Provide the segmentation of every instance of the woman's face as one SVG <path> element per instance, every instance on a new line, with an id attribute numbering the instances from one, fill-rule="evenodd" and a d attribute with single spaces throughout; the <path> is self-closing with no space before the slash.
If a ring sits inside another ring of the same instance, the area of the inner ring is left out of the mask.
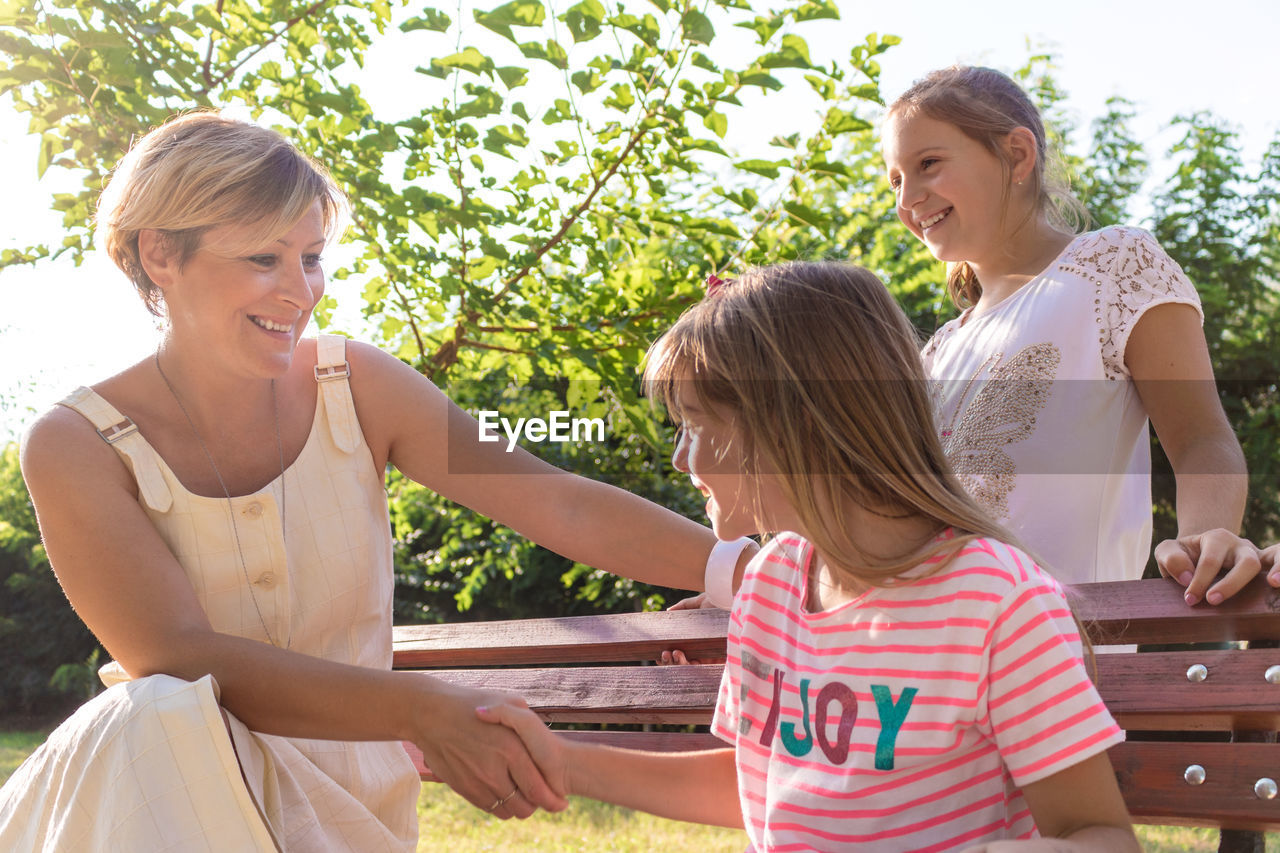
<path id="1" fill-rule="evenodd" d="M 249 373 L 274 376 L 284 371 L 319 299 L 323 296 L 325 283 L 320 254 L 327 240 L 318 202 L 285 234 L 275 240 L 255 241 L 250 229 L 237 226 L 215 228 L 205 235 L 198 250 L 180 269 L 175 265 L 168 267 L 169 280 L 161 286 L 173 334 L 198 337 L 212 358 L 223 352 L 226 359 L 242 363 Z"/>
<path id="2" fill-rule="evenodd" d="M 1009 178 L 1001 160 L 977 140 L 970 138 L 953 124 L 917 114 L 908 118 L 898 114 L 886 123 L 883 136 L 883 154 L 889 181 L 895 192 L 898 217 L 916 237 L 926 244 L 935 258 L 949 262 L 966 261 L 979 266 L 986 260 L 999 257 L 1005 245 L 1005 229 L 1015 226 L 1019 218 L 1006 214 Z"/>

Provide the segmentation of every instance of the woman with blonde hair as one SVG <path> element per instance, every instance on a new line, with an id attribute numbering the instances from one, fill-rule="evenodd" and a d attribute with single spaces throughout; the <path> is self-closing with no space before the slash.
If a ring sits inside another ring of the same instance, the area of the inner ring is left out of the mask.
<path id="1" fill-rule="evenodd" d="M 52 567 L 70 602 L 114 659 L 102 672 L 111 687 L 81 708 L 0 788 L 0 850 L 415 850 L 418 777 L 400 742 L 415 742 L 433 772 L 475 805 L 505 819 L 566 805 L 516 737 L 475 720 L 476 704 L 523 706 L 517 696 L 454 687 L 418 673 L 391 672 L 391 543 L 384 479 L 387 466 L 578 561 L 668 586 L 699 578 L 715 540 L 706 528 L 612 487 L 560 472 L 524 452 L 481 440 L 477 424 L 413 369 L 377 349 L 332 336 L 301 337 L 326 284 L 320 256 L 337 231 L 345 200 L 325 171 L 272 131 L 207 112 L 174 119 L 142 137 L 116 170 L 97 213 L 101 244 L 167 326 L 156 354 L 89 388 L 81 388 L 35 422 L 24 439 L 21 460 Z"/>

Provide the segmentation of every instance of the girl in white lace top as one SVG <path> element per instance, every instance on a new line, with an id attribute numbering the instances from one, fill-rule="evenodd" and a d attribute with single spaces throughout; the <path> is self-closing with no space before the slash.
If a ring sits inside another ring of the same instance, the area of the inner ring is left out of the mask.
<path id="1" fill-rule="evenodd" d="M 1075 236 L 1066 223 L 1079 204 L 1046 177 L 1046 133 L 1035 107 L 1014 81 L 990 68 L 956 67 L 930 73 L 890 106 L 882 148 L 900 219 L 948 268 L 948 292 L 964 313 L 938 330 L 923 352 L 944 445 L 956 471 L 979 501 L 1017 533 L 1065 583 L 1138 578 L 1150 553 L 1152 512 L 1147 421 L 1153 424 L 1176 473 L 1178 538 L 1158 543 L 1154 555 L 1162 573 L 1186 587 L 1186 601 L 1216 604 L 1238 590 L 1261 569 L 1257 548 L 1238 535 L 1247 489 L 1245 461 L 1218 399 L 1196 290 L 1147 231 L 1115 226 Z M 1280 587 L 1280 566 L 1267 579 Z"/>

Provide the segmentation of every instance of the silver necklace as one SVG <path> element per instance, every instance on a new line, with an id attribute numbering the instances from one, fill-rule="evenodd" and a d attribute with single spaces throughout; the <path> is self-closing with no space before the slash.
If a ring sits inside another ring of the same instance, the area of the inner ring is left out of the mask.
<path id="1" fill-rule="evenodd" d="M 201 436 L 175 388 L 161 367 L 158 349 L 153 358 L 158 372 L 182 412 L 207 459 L 224 493 L 243 576 L 246 582 L 257 615 L 269 642 L 278 648 L 289 648 L 291 644 L 291 629 L 283 647 L 273 637 L 262 614 L 249 576 L 238 533 L 231 495 L 209 449 Z M 284 478 L 285 473 L 275 380 L 271 381 L 271 392 L 275 433 L 280 467 L 281 496 L 280 507 L 282 534 L 285 528 L 286 510 L 286 492 Z"/>

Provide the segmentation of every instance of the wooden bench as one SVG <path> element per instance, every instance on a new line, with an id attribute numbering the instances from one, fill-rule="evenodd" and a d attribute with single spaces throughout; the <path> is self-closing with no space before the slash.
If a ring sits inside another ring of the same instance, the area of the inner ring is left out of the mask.
<path id="1" fill-rule="evenodd" d="M 1271 831 L 1280 830 L 1280 743 L 1255 742 L 1280 729 L 1280 649 L 1239 647 L 1239 641 L 1280 641 L 1280 593 L 1258 579 L 1241 594 L 1217 607 L 1187 607 L 1176 584 L 1161 579 L 1071 587 L 1073 604 L 1097 648 L 1096 679 L 1101 695 L 1122 727 L 1149 739 L 1127 741 L 1111 749 L 1111 760 L 1135 822 Z M 514 690 L 547 721 L 557 723 L 707 725 L 713 713 L 722 667 L 718 665 L 663 667 L 648 665 L 665 650 L 680 648 L 691 658 L 723 656 L 728 615 L 724 610 L 703 610 L 398 627 L 394 635 L 396 669 L 426 669 L 451 682 Z M 640 748 L 670 750 L 706 748 L 725 744 L 707 733 L 609 730 L 570 732 L 569 736 Z M 1172 651 L 1106 653 L 1106 644 L 1179 644 Z M 1232 642 L 1227 649 L 1195 649 L 1191 644 Z M 1199 742 L 1206 734 L 1221 739 L 1229 732 L 1236 742 Z M 406 745 L 423 772 L 420 753 Z"/>

